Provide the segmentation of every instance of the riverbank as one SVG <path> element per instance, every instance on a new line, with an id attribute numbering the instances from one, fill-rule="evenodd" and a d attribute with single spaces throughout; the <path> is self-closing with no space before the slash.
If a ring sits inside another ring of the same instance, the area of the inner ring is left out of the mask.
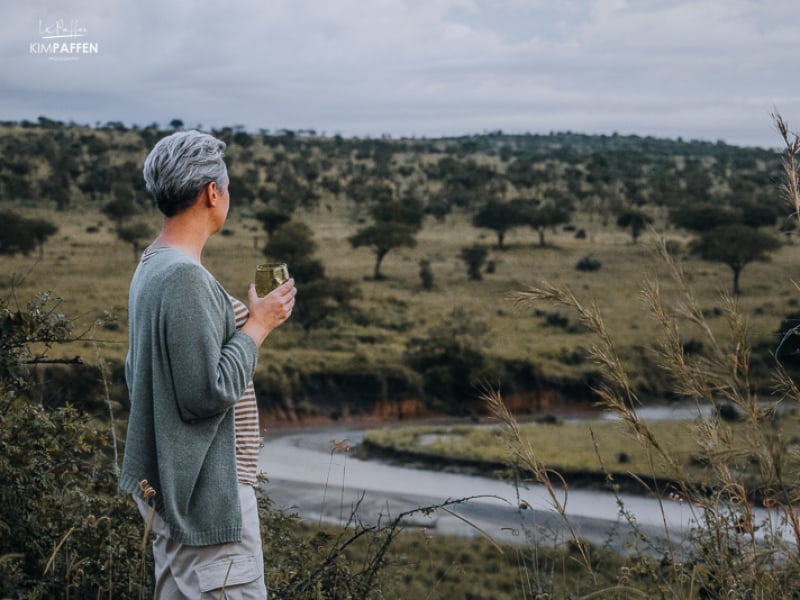
<path id="1" fill-rule="evenodd" d="M 456 457 L 444 457 L 438 454 L 421 451 L 407 451 L 375 443 L 367 439 L 353 449 L 353 456 L 365 460 L 374 460 L 393 465 L 402 465 L 410 468 L 448 473 L 454 473 L 472 476 L 512 480 L 516 477 L 526 480 L 533 480 L 533 474 L 529 472 L 515 473 L 509 462 L 490 461 Z M 651 496 L 663 496 L 671 492 L 678 493 L 679 485 L 674 479 L 648 477 L 643 479 L 641 475 L 625 472 L 606 473 L 600 470 L 554 469 L 571 489 L 614 491 Z M 646 481 L 648 488 L 642 482 Z"/>
<path id="2" fill-rule="evenodd" d="M 489 446 L 485 439 L 475 440 L 475 448 L 469 448 L 468 436 L 462 437 L 463 443 L 456 447 L 443 446 L 441 442 L 458 438 L 469 432 L 489 431 L 498 426 L 497 419 L 491 416 L 458 417 L 426 413 L 415 418 L 400 418 L 385 414 L 351 415 L 336 420 L 319 416 L 299 420 L 275 420 L 262 413 L 262 422 L 268 422 L 267 435 L 271 437 L 306 435 L 323 436 L 328 432 L 332 440 L 346 440 L 342 432 L 357 431 L 358 442 L 347 439 L 349 457 L 406 468 L 504 480 L 513 479 L 510 456 L 502 456 L 502 449 L 494 444 L 487 454 L 500 457 L 496 459 L 485 459 Z M 628 470 L 618 470 L 611 473 L 613 481 L 599 463 L 579 466 L 562 464 L 554 466 L 572 488 L 608 491 L 617 490 L 636 495 L 653 495 L 654 490 L 664 491 L 675 487 L 672 478 L 632 473 Z M 578 423 L 580 428 L 606 421 L 612 417 L 592 402 L 575 402 L 568 407 L 536 413 L 521 414 L 517 420 L 524 426 L 534 423 L 568 425 Z M 697 412 L 696 408 L 672 403 L 657 403 L 641 410 L 642 417 L 655 421 L 673 421 L 687 419 Z M 646 480 L 652 489 L 643 488 L 642 477 Z M 484 458 L 478 455 L 476 448 L 484 449 Z M 555 439 L 552 446 L 557 449 L 560 440 Z M 590 439 L 591 435 L 587 432 L 583 438 Z"/>
<path id="3" fill-rule="evenodd" d="M 403 412 L 395 409 L 377 410 L 370 412 L 348 412 L 333 415 L 318 414 L 298 416 L 271 410 L 267 407 L 260 406 L 260 420 L 270 434 L 281 435 L 302 431 L 328 429 L 340 429 L 347 428 L 365 430 L 386 427 L 403 427 L 459 425 L 497 425 L 497 420 L 487 412 L 465 416 L 455 416 L 423 409 L 421 401 L 415 400 L 407 406 L 415 406 L 418 410 Z M 601 420 L 605 418 L 604 413 L 597 405 L 595 400 L 584 397 L 567 400 L 540 410 L 531 410 L 529 406 L 523 404 L 512 409 L 522 423 L 540 420 L 558 419 L 566 421 L 576 420 L 580 421 Z M 665 410 L 660 405 L 654 410 Z"/>
<path id="4" fill-rule="evenodd" d="M 296 512 L 309 522 L 343 525 L 353 518 L 362 525 L 384 523 L 402 513 L 414 512 L 402 523 L 407 530 L 471 537 L 488 536 L 499 543 L 528 544 L 524 531 L 535 529 L 541 537 L 559 545 L 568 541 L 570 534 L 565 520 L 554 510 L 550 496 L 544 486 L 470 474 L 427 469 L 360 458 L 356 450 L 363 442 L 364 430 L 327 427 L 268 436 L 261 451 L 260 466 L 268 480 L 263 489 L 277 507 Z M 669 518 L 670 531 L 677 536 L 688 530 L 692 516 L 691 507 L 669 500 L 592 490 L 570 490 L 567 511 L 569 522 L 581 537 L 599 545 L 609 545 L 622 552 L 631 526 L 621 514 L 618 502 L 622 499 L 642 530 L 655 540 L 664 537 L 664 514 Z M 428 508 L 455 501 L 449 512 Z"/>
<path id="5" fill-rule="evenodd" d="M 781 484 L 786 495 L 800 488 L 797 453 L 792 451 L 800 437 L 800 418 L 795 414 L 783 415 L 760 433 L 764 439 L 753 447 L 755 431 L 752 423 L 743 419 L 728 422 L 703 416 L 691 407 L 660 407 L 640 415 L 646 425 L 649 437 L 645 439 L 617 420 L 603 420 L 602 412 L 591 420 L 550 416 L 538 422 L 519 422 L 520 446 L 526 446 L 530 457 L 542 468 L 562 478 L 570 489 L 599 489 L 661 497 L 684 494 L 687 489 L 696 494 L 707 495 L 724 487 L 719 478 L 720 465 L 734 473 L 752 503 L 762 504 L 765 494 L 759 448 L 771 448 L 784 454 Z M 386 426 L 365 431 L 363 443 L 354 450 L 358 457 L 418 468 L 490 477 L 535 479 L 530 467 L 512 468 L 520 462 L 515 454 L 520 448 L 509 447 L 509 439 L 498 426 L 459 424 L 421 424 L 417 426 Z M 717 446 L 710 446 L 708 435 L 718 435 Z"/>

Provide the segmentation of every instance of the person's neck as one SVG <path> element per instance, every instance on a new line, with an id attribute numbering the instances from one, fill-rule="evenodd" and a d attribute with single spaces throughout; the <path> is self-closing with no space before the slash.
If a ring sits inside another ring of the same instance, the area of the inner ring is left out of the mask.
<path id="1" fill-rule="evenodd" d="M 186 218 L 182 215 L 166 218 L 160 233 L 151 245 L 151 248 L 168 247 L 173 247 L 180 250 L 197 261 L 201 262 L 202 251 L 209 236 L 204 227 L 194 220 Z"/>

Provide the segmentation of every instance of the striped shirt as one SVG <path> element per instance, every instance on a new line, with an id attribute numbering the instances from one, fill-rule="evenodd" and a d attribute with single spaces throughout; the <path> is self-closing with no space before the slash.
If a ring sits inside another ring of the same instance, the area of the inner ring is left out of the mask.
<path id="1" fill-rule="evenodd" d="M 258 459 L 261 440 L 258 409 L 253 382 L 250 381 L 241 397 L 234 407 L 236 465 L 238 482 L 246 484 L 255 484 L 257 480 Z M 249 317 L 249 311 L 245 304 L 231 296 L 230 298 L 234 309 L 236 328 L 240 329 L 246 322 Z"/>

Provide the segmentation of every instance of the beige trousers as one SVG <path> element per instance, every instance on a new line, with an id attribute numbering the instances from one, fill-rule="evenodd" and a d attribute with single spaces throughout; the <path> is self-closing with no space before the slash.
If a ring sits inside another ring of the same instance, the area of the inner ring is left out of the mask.
<path id="1" fill-rule="evenodd" d="M 239 489 L 242 517 L 242 541 L 208 546 L 190 546 L 178 543 L 171 539 L 169 527 L 158 514 L 154 512 L 150 534 L 153 539 L 153 550 L 155 566 L 155 582 L 154 599 L 159 600 L 265 600 L 267 596 L 264 575 L 263 555 L 255 490 L 250 485 L 240 484 Z M 135 497 L 140 512 L 146 521 L 152 509 L 140 499 Z"/>

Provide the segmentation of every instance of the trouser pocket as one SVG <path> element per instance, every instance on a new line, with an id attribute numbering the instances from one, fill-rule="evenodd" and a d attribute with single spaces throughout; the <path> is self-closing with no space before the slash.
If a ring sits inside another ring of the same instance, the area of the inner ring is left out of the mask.
<path id="1" fill-rule="evenodd" d="M 252 556 L 235 556 L 219 560 L 197 567 L 195 571 L 199 582 L 202 600 L 210 600 L 223 598 L 227 600 L 264 600 L 264 584 L 260 581 L 261 573 L 257 567 L 256 558 Z"/>

